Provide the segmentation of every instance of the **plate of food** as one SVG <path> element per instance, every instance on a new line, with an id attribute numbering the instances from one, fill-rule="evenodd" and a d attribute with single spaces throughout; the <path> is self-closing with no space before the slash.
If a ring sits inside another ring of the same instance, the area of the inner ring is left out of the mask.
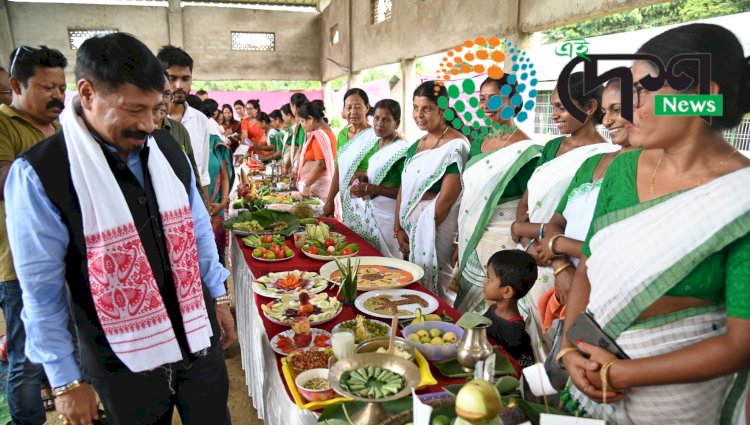
<path id="1" fill-rule="evenodd" d="M 271 298 L 279 298 L 283 295 L 297 295 L 303 291 L 309 294 L 316 294 L 325 290 L 329 282 L 318 274 L 313 272 L 306 272 L 295 270 L 294 271 L 274 272 L 268 274 L 258 279 L 253 282 L 253 290 L 260 295 Z"/>
<path id="2" fill-rule="evenodd" d="M 264 262 L 278 262 L 287 260 L 295 256 L 294 251 L 286 245 L 278 245 L 274 244 L 268 249 L 260 247 L 254 249 L 251 254 L 254 260 Z"/>
<path id="3" fill-rule="evenodd" d="M 249 247 L 256 248 L 263 247 L 261 248 L 270 249 L 273 244 L 280 245 L 284 245 L 285 240 L 284 236 L 279 234 L 269 235 L 263 235 L 251 234 L 242 238 L 243 244 Z"/>
<path id="4" fill-rule="evenodd" d="M 294 215 L 284 212 L 280 212 L 264 209 L 253 212 L 245 212 L 224 222 L 224 227 L 229 230 L 242 235 L 256 234 L 263 235 L 267 235 L 279 234 L 285 236 L 289 236 L 299 228 L 299 219 Z"/>
<path id="5" fill-rule="evenodd" d="M 272 193 L 261 197 L 261 200 L 265 202 L 270 205 L 276 204 L 289 205 L 295 203 L 293 198 L 290 194 Z"/>
<path id="6" fill-rule="evenodd" d="M 384 257 L 358 257 L 358 280 L 357 291 L 369 291 L 379 289 L 394 289 L 406 287 L 422 278 L 424 274 L 424 270 L 417 265 L 404 260 Z M 341 272 L 339 271 L 335 261 L 331 261 L 320 268 L 320 275 L 334 283 L 339 283 Z"/>
<path id="7" fill-rule="evenodd" d="M 362 315 L 358 314 L 355 319 L 349 320 L 339 323 L 333 328 L 332 332 L 336 332 L 340 328 L 344 328 L 349 329 L 355 332 L 355 344 L 358 344 L 368 339 L 390 335 L 391 329 L 389 325 L 380 321 L 366 318 Z"/>
<path id="8" fill-rule="evenodd" d="M 311 326 L 316 326 L 327 322 L 338 316 L 342 310 L 342 305 L 340 301 L 334 297 L 329 297 L 325 292 L 319 293 L 311 297 L 307 292 L 302 292 L 296 297 L 286 294 L 275 300 L 260 306 L 264 314 L 271 322 L 285 326 L 292 326 L 296 319 L 303 316 L 308 318 Z"/>
<path id="9" fill-rule="evenodd" d="M 309 348 L 322 349 L 331 347 L 331 334 L 324 330 L 310 327 L 309 321 L 303 317 L 292 325 L 292 328 L 279 333 L 272 338 L 270 342 L 272 350 L 280 355 L 285 356 L 298 349 L 305 349 Z"/>
<path id="10" fill-rule="evenodd" d="M 325 222 L 320 222 L 318 225 L 311 224 L 305 225 L 305 243 L 301 249 L 305 255 L 316 260 L 329 261 L 339 258 L 345 258 L 355 256 L 359 253 L 359 245 L 355 243 L 350 243 L 344 235 L 330 231 L 330 227 Z"/>
<path id="11" fill-rule="evenodd" d="M 389 319 L 393 317 L 393 310 L 396 309 L 398 316 L 402 319 L 415 318 L 418 307 L 424 315 L 436 311 L 439 306 L 437 299 L 427 293 L 406 289 L 387 289 L 385 290 L 373 290 L 362 294 L 356 298 L 355 305 L 358 310 L 375 317 Z"/>

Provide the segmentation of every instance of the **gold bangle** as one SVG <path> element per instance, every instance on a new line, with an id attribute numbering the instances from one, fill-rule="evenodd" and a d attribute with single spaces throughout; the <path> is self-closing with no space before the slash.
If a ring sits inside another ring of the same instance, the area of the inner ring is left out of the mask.
<path id="1" fill-rule="evenodd" d="M 81 386 L 85 381 L 81 380 L 75 380 L 70 383 L 59 387 L 55 387 L 53 390 L 53 395 L 56 397 L 66 394 L 77 388 Z"/>
<path id="2" fill-rule="evenodd" d="M 551 237 L 548 243 L 548 248 L 550 252 L 551 253 L 556 256 L 562 255 L 557 253 L 554 249 L 554 243 L 558 238 L 563 237 L 564 237 L 564 234 L 560 233 L 557 234 Z"/>
<path id="3" fill-rule="evenodd" d="M 606 399 L 606 393 L 609 385 L 609 390 L 619 393 L 625 390 L 616 388 L 608 383 L 608 373 L 610 368 L 616 363 L 620 361 L 617 357 L 609 360 L 602 365 L 600 369 L 600 376 L 603 386 L 603 391 L 605 394 L 605 401 Z"/>
<path id="4" fill-rule="evenodd" d="M 578 350 L 577 348 L 573 347 L 565 347 L 567 348 L 562 348 L 556 356 L 555 358 L 555 362 L 562 367 L 562 364 L 560 363 L 564 356 L 572 352 L 577 352 Z"/>
<path id="5" fill-rule="evenodd" d="M 556 276 L 561 272 L 567 268 L 572 266 L 572 264 L 571 263 L 567 263 L 553 271 L 553 276 Z"/>

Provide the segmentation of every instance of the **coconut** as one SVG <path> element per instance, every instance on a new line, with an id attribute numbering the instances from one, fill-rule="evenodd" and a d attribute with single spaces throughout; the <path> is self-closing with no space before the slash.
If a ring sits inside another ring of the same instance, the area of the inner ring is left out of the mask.
<path id="1" fill-rule="evenodd" d="M 497 389 L 492 383 L 482 380 L 472 380 L 462 387 L 457 395 L 455 404 L 456 414 L 461 418 L 473 425 L 479 425 L 502 424 L 498 416 L 504 409 L 501 397 Z"/>

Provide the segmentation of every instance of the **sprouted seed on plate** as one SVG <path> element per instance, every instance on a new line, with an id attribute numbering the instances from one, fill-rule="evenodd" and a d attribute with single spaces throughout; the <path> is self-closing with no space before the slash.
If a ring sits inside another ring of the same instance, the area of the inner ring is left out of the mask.
<path id="1" fill-rule="evenodd" d="M 395 355 L 404 359 L 409 360 L 411 356 L 412 355 L 408 352 L 397 347 L 394 347 L 394 353 Z M 383 347 L 379 347 L 376 352 L 376 353 L 387 354 L 388 350 L 387 349 Z"/>
<path id="2" fill-rule="evenodd" d="M 329 383 L 327 379 L 323 378 L 315 378 L 308 381 L 303 385 L 304 388 L 312 390 L 321 390 L 329 388 Z"/>

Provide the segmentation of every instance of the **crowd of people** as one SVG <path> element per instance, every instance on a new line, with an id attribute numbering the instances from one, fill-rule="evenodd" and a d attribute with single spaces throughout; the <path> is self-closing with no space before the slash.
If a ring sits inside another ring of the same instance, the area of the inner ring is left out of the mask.
<path id="1" fill-rule="evenodd" d="M 633 88 L 616 78 L 595 89 L 585 89 L 582 71 L 560 83 L 586 118 L 582 122 L 563 106 L 557 86 L 552 93 L 552 117 L 562 136 L 546 141 L 527 134 L 489 102 L 498 96 L 510 107 L 518 85 L 508 76 L 484 79 L 476 96 L 492 129 L 469 141 L 440 99 L 449 97 L 445 85 L 428 80 L 414 90 L 412 118 L 423 135 L 410 141 L 401 133 L 401 104 L 386 98 L 372 105 L 364 89 L 346 90 L 341 116 L 349 124 L 337 133 L 330 126 L 325 104 L 296 92 L 283 107 L 266 114 L 257 99 L 220 105 L 201 90 L 191 95 L 193 61 L 185 50 L 167 45 L 154 55 L 134 37 L 119 33 L 86 40 L 76 55 L 77 93 L 63 113 L 66 58 L 55 49 L 22 47 L 14 50 L 9 71 L 10 103 L 0 107 L 0 176 L 6 221 L 0 221 L 1 302 L 8 328 L 9 400 L 14 423 L 44 423 L 41 383 L 48 378 L 58 410 L 69 424 L 90 424 L 97 415 L 95 388 L 111 423 L 169 423 L 174 405 L 188 423 L 228 423 L 226 370 L 221 352 L 235 337 L 223 264 L 227 237 L 223 225 L 240 159 L 252 155 L 265 162 L 277 161 L 301 194 L 324 200 L 323 215 L 336 217 L 388 257 L 410 260 L 424 269 L 422 284 L 462 312 L 478 312 L 492 319 L 491 335 L 524 366 L 543 361 L 565 370 L 571 379 L 561 389 L 561 403 L 568 412 L 623 423 L 743 423 L 747 416 L 750 327 L 750 160 L 723 139 L 722 130 L 735 127 L 750 109 L 750 62 L 734 34 L 717 25 L 693 24 L 667 30 L 637 49 L 668 63 L 676 55 L 698 52 L 711 54 L 711 93 L 723 96 L 723 116 L 655 116 L 655 95 L 698 94 L 697 84 L 680 93 L 667 84 L 655 91 L 645 90 L 639 81 L 660 71 L 641 59 L 632 63 Z M 565 334 L 589 321 L 612 343 L 605 348 Z M 699 81 L 697 63 L 683 60 L 672 70 Z M 633 95 L 633 123 L 622 117 L 622 95 Z M 195 399 L 202 409 L 188 408 Z"/>

